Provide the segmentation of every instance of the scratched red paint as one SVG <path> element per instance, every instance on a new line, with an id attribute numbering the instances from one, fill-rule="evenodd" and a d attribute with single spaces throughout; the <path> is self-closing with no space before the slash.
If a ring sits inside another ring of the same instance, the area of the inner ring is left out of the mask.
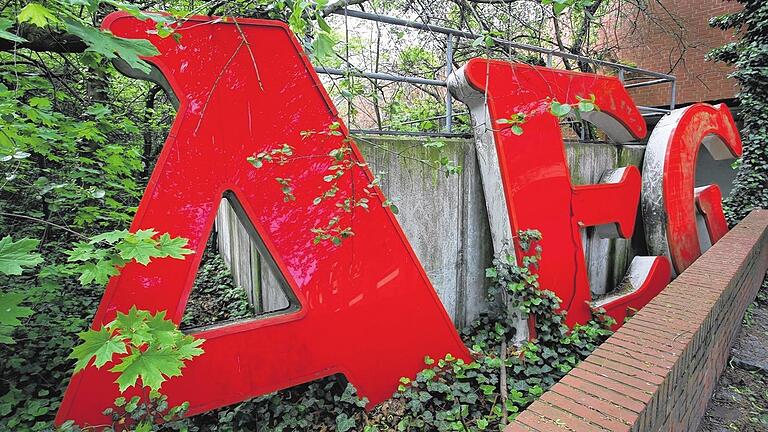
<path id="1" fill-rule="evenodd" d="M 710 241 L 713 244 L 721 239 L 728 231 L 728 226 L 725 217 L 722 205 L 722 194 L 718 185 L 709 185 L 697 188 L 694 191 L 696 206 L 703 216 Z"/>
<path id="2" fill-rule="evenodd" d="M 716 106 L 698 103 L 682 109 L 668 118 L 670 122 L 666 130 L 658 126 L 651 138 L 648 151 L 653 151 L 655 143 L 654 136 L 658 134 L 660 140 L 659 144 L 664 151 L 663 172 L 661 177 L 663 202 L 661 206 L 666 215 L 664 226 L 669 253 L 673 265 L 678 274 L 692 264 L 702 253 L 696 227 L 694 193 L 696 165 L 700 147 L 704 144 L 720 158 L 727 156 L 738 157 L 742 152 L 742 144 L 732 116 L 726 105 L 720 104 Z M 711 190 L 704 195 L 704 207 L 706 219 L 714 230 L 715 235 L 722 236 L 724 220 L 719 197 L 711 196 L 716 193 Z"/>
<path id="3" fill-rule="evenodd" d="M 300 311 L 276 317 L 240 322 L 195 333 L 205 339 L 205 354 L 189 362 L 181 377 L 171 378 L 162 388 L 172 406 L 189 400 L 192 415 L 336 373 L 343 373 L 373 405 L 393 395 L 401 376 L 414 376 L 423 366 L 424 355 L 440 358 L 449 353 L 469 361 L 469 355 L 390 209 L 381 206 L 382 195 L 374 195 L 368 212 L 358 207 L 339 224 L 353 224 L 354 235 L 339 246 L 328 244 L 313 246 L 312 227 L 323 226 L 339 212 L 332 200 L 314 206 L 312 200 L 329 187 L 322 179 L 334 161 L 325 155 L 341 145 L 348 132 L 342 125 L 343 136 L 316 135 L 302 141 L 301 130 L 321 131 L 340 118 L 297 41 L 285 24 L 273 21 L 238 19 L 239 25 L 252 48 L 259 75 L 235 25 L 230 21 L 204 24 L 209 18 L 191 18 L 179 29 L 180 43 L 148 34 L 154 28 L 151 22 L 142 22 L 121 12 L 107 16 L 102 27 L 124 38 L 149 38 L 162 54 L 148 60 L 161 70 L 180 100 L 180 108 L 130 229 L 151 228 L 189 239 L 196 253 L 185 260 L 159 260 L 146 267 L 130 264 L 109 283 L 92 325 L 97 328 L 133 306 L 152 311 L 165 310 L 177 324 L 181 318 L 223 193 L 234 193 L 299 300 Z M 57 416 L 57 424 L 72 418 L 80 424 L 104 424 L 108 419 L 100 413 L 119 395 L 114 373 L 90 367 L 74 375 Z M 278 147 L 285 142 L 295 147 L 293 161 L 283 166 L 273 164 L 255 170 L 245 159 L 254 153 Z M 362 188 L 373 179 L 367 168 L 359 168 L 341 178 L 342 193 L 363 195 Z M 276 177 L 292 178 L 296 200 L 285 204 Z M 355 159 L 363 161 L 358 149 L 352 144 Z"/>
<path id="4" fill-rule="evenodd" d="M 162 54 L 149 60 L 161 70 L 182 103 L 131 229 L 151 228 L 188 238 L 196 253 L 185 260 L 162 260 L 147 266 L 129 265 L 109 283 L 93 324 L 96 328 L 133 305 L 153 311 L 166 310 L 173 321 L 180 322 L 222 194 L 233 194 L 256 229 L 297 298 L 299 310 L 275 317 L 246 321 L 201 331 L 206 353 L 190 362 L 182 377 L 173 378 L 162 387 L 172 405 L 189 400 L 191 415 L 335 373 L 343 373 L 373 405 L 391 396 L 400 376 L 412 376 L 423 366 L 423 356 L 441 357 L 447 353 L 469 360 L 467 352 L 392 213 L 380 205 L 383 196 L 375 195 L 369 212 L 357 207 L 339 223 L 352 225 L 356 235 L 339 246 L 313 246 L 311 228 L 324 225 L 337 211 L 334 201 L 313 205 L 312 200 L 329 187 L 322 179 L 334 161 L 324 155 L 341 145 L 348 132 L 342 124 L 342 136 L 316 135 L 302 140 L 300 131 L 321 131 L 340 119 L 294 36 L 281 22 L 238 19 L 247 45 L 233 22 L 212 22 L 206 17 L 193 17 L 180 28 L 181 43 L 147 34 L 154 26 L 118 12 L 107 17 L 103 27 L 122 37 L 149 38 Z M 554 291 L 562 300 L 569 326 L 589 320 L 591 297 L 579 229 L 591 226 L 610 228 L 620 237 L 629 238 L 634 231 L 641 185 L 638 169 L 630 166 L 616 172 L 611 182 L 580 186 L 572 185 L 558 120 L 548 112 L 552 97 L 565 104 L 594 94 L 601 113 L 593 114 L 629 138 L 646 136 L 645 121 L 617 78 L 473 58 L 464 69 L 469 84 L 486 94 L 512 233 L 526 228 L 542 231 L 544 252 L 539 271 L 541 286 Z M 684 264 L 698 256 L 692 194 L 695 157 L 703 139 L 713 134 L 729 145 L 733 154 L 741 154 L 741 145 L 727 109 L 694 105 L 679 124 L 664 159 L 664 204 L 673 216 L 667 228 L 673 258 Z M 73 377 L 57 417 L 57 424 L 72 418 L 83 424 L 101 424 L 107 419 L 100 413 L 118 396 L 114 373 L 89 367 Z M 629 309 L 640 309 L 668 283 L 671 268 L 665 257 L 652 257 L 636 290 L 603 306 L 620 324 Z M 695 198 L 714 243 L 727 231 L 717 187 L 698 189 Z M 294 146 L 294 161 L 285 165 L 269 164 L 258 171 L 245 161 L 249 155 L 286 144 Z M 364 166 L 346 175 L 348 194 L 359 196 L 373 177 Z M 522 137 L 495 122 L 520 112 L 527 113 Z M 296 201 L 286 203 L 274 179 L 291 178 Z M 363 161 L 358 149 L 352 144 L 354 158 Z"/>
<path id="5" fill-rule="evenodd" d="M 613 225 L 619 236 L 627 238 L 633 234 L 641 188 L 640 174 L 635 166 L 626 167 L 619 181 L 594 185 L 574 186 L 569 172 L 561 129 L 557 118 L 549 112 L 552 99 L 565 103 L 576 104 L 579 96 L 585 98 L 594 95 L 600 110 L 599 119 L 624 135 L 640 139 L 646 135 L 646 124 L 621 82 L 613 77 L 563 71 L 495 60 L 472 59 L 463 69 L 467 82 L 478 91 L 487 95 L 488 115 L 494 128 L 493 133 L 512 232 L 533 229 L 541 231 L 543 252 L 539 268 L 539 279 L 541 286 L 554 292 L 563 301 L 562 307 L 567 313 L 566 323 L 571 326 L 589 321 L 591 314 L 589 303 L 591 297 L 580 231 L 584 226 Z M 644 282 L 632 299 L 632 304 L 641 307 L 661 290 L 669 280 L 666 259 L 658 258 Z M 517 113 L 526 113 L 522 136 L 512 133 L 511 129 L 500 126 L 499 120 L 509 118 Z"/>

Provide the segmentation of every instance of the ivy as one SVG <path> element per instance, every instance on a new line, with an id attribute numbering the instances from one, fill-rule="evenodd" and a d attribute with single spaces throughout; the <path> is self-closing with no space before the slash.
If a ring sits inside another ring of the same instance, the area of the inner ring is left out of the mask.
<path id="1" fill-rule="evenodd" d="M 461 335 L 471 350 L 473 361 L 469 363 L 449 355 L 441 359 L 424 358 L 425 368 L 412 379 L 403 377 L 393 398 L 367 413 L 363 408 L 367 402 L 358 398 L 355 389 L 337 376 L 291 388 L 186 420 L 185 426 L 194 431 L 266 430 L 275 431 L 304 430 L 324 430 L 373 432 L 384 431 L 469 431 L 498 430 L 543 393 L 589 354 L 610 335 L 611 319 L 599 314 L 588 324 L 570 330 L 564 324 L 563 312 L 559 311 L 560 301 L 551 291 L 540 289 L 536 272 L 541 250 L 537 244 L 540 239 L 538 232 L 528 231 L 517 234 L 522 252 L 521 266 L 508 250 L 500 253 L 486 273 L 492 283 L 488 295 L 488 309 Z M 535 319 L 536 338 L 517 346 L 512 343 L 515 338 L 516 314 L 531 314 Z"/>
<path id="2" fill-rule="evenodd" d="M 197 274 L 181 323 L 181 328 L 189 328 L 208 325 L 238 319 L 252 317 L 250 306 L 244 289 L 236 285 L 230 272 L 221 256 L 217 253 L 207 250 Z"/>
<path id="3" fill-rule="evenodd" d="M 735 30 L 741 39 L 711 51 L 708 56 L 712 60 L 721 61 L 735 66 L 736 71 L 729 75 L 739 81 L 740 91 L 737 96 L 740 104 L 743 121 L 741 131 L 743 146 L 743 157 L 737 162 L 738 171 L 730 196 L 724 200 L 725 213 L 730 224 L 735 225 L 752 210 L 757 208 L 768 209 L 768 148 L 765 144 L 768 140 L 768 110 L 764 109 L 768 101 L 766 86 L 768 79 L 768 30 L 765 25 L 768 20 L 768 3 L 758 0 L 736 0 L 744 6 L 743 10 L 732 14 L 711 18 L 710 25 L 725 30 Z"/>

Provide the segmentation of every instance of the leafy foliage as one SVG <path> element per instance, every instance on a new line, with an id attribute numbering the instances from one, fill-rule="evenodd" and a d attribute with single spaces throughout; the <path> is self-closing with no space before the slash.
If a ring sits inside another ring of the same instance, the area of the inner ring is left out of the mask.
<path id="1" fill-rule="evenodd" d="M 205 254 L 193 286 L 181 324 L 181 328 L 189 328 L 251 317 L 251 308 L 244 290 L 236 285 L 231 274 L 224 261 L 218 253 Z"/>
<path id="2" fill-rule="evenodd" d="M 359 400 L 353 387 L 334 377 L 299 386 L 189 419 L 187 424 L 191 430 L 210 431 L 255 430 L 285 431 L 311 429 L 345 431 L 456 431 L 499 430 L 500 425 L 526 407 L 594 350 L 597 345 L 610 335 L 611 319 L 596 315 L 594 321 L 569 331 L 565 325 L 562 312 L 558 312 L 560 301 L 552 292 L 540 289 L 535 270 L 541 252 L 536 245 L 540 234 L 530 231 L 519 233 L 520 245 L 528 252 L 523 258 L 523 266 L 518 266 L 514 257 L 505 252 L 498 255 L 486 274 L 493 282 L 488 298 L 489 310 L 461 335 L 471 348 L 475 360 L 468 364 L 449 355 L 442 359 L 425 358 L 425 368 L 414 379 L 402 378 L 400 387 L 393 399 L 380 405 L 370 412 L 363 411 L 365 401 Z M 515 339 L 514 313 L 532 314 L 536 321 L 536 338 L 516 348 L 511 342 Z M 501 391 L 502 374 L 506 375 L 506 390 Z"/>
<path id="3" fill-rule="evenodd" d="M 10 236 L 0 239 L 0 274 L 9 275 L 21 275 L 24 267 L 33 267 L 41 263 L 43 259 L 36 251 L 39 241 L 25 238 L 14 242 Z M 11 335 L 15 328 L 21 324 L 20 318 L 28 317 L 33 314 L 33 310 L 20 304 L 25 301 L 25 296 L 22 292 L 0 292 L 0 344 L 14 344 L 15 342 Z"/>
<path id="4" fill-rule="evenodd" d="M 76 273 L 80 274 L 79 281 L 84 285 L 95 283 L 101 285 L 106 284 L 110 277 L 119 273 L 119 269 L 131 261 L 135 261 L 143 265 L 148 265 L 153 258 L 163 258 L 168 257 L 180 259 L 194 251 L 184 247 L 188 241 L 180 237 L 173 238 L 167 233 L 160 235 L 154 229 L 138 230 L 134 233 L 126 230 L 117 230 L 93 236 L 87 241 L 76 242 L 73 250 L 67 251 L 68 261 L 76 264 L 62 267 L 65 272 Z M 108 247 L 99 248 L 100 244 Z"/>
<path id="5" fill-rule="evenodd" d="M 0 239 L 0 273 L 7 275 L 21 275 L 24 267 L 33 267 L 39 264 L 43 261 L 42 257 L 36 251 L 40 241 L 26 238 L 14 242 L 10 236 Z"/>
<path id="6" fill-rule="evenodd" d="M 581 119 L 581 114 L 593 111 L 599 111 L 599 108 L 596 103 L 596 96 L 591 93 L 589 98 L 584 98 L 577 95 L 576 98 L 578 102 L 574 105 L 566 103 L 561 103 L 554 98 L 550 103 L 550 113 L 556 117 L 561 119 L 572 114 L 579 120 Z"/>
<path id="7" fill-rule="evenodd" d="M 20 305 L 25 299 L 24 294 L 16 292 L 10 292 L 8 293 L 0 293 L 0 343 L 5 344 L 12 344 L 16 342 L 10 336 L 14 328 L 21 324 L 20 318 L 28 317 L 34 313 L 32 309 Z"/>
<path id="8" fill-rule="evenodd" d="M 714 50 L 709 54 L 709 58 L 735 65 L 736 71 L 731 75 L 739 82 L 740 90 L 738 97 L 744 122 L 741 131 L 743 146 L 743 155 L 738 164 L 739 170 L 730 195 L 725 201 L 724 206 L 729 222 L 734 225 L 746 216 L 752 209 L 768 207 L 768 148 L 765 144 L 768 140 L 768 111 L 764 108 L 768 102 L 768 94 L 765 89 L 768 77 L 768 3 L 757 0 L 736 0 L 744 5 L 744 9 L 737 13 L 712 18 L 710 24 L 724 30 L 735 29 L 741 39 Z"/>

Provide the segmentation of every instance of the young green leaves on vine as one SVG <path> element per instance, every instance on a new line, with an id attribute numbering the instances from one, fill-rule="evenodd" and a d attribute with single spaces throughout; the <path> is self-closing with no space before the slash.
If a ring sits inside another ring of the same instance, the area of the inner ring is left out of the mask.
<path id="1" fill-rule="evenodd" d="M 462 166 L 457 164 L 455 161 L 443 153 L 446 146 L 446 142 L 439 140 L 430 140 L 423 144 L 423 148 L 427 150 L 428 154 L 427 158 L 421 160 L 421 162 L 438 172 L 443 172 L 446 178 L 452 175 L 459 175 L 462 171 Z"/>
<path id="2" fill-rule="evenodd" d="M 65 273 L 78 274 L 82 286 L 94 283 L 101 285 L 106 284 L 110 277 L 118 274 L 120 268 L 133 260 L 143 265 L 148 265 L 153 258 L 169 258 L 183 259 L 184 255 L 191 254 L 192 250 L 186 248 L 188 240 L 180 237 L 173 238 L 167 233 L 160 235 L 153 229 L 145 229 L 132 233 L 126 230 L 112 231 L 92 237 L 86 241 L 82 241 L 75 244 L 75 248 L 67 252 L 69 265 L 64 268 Z"/>
<path id="3" fill-rule="evenodd" d="M 541 5 L 552 5 L 554 14 L 557 16 L 569 7 L 573 7 L 577 9 L 583 9 L 592 5 L 596 0 L 541 0 Z"/>
<path id="4" fill-rule="evenodd" d="M 330 241 L 332 244 L 337 246 L 341 244 L 343 240 L 354 235 L 354 234 L 350 227 L 343 227 L 339 226 L 340 219 L 338 216 L 330 219 L 326 227 L 322 228 L 315 227 L 310 230 L 316 235 L 313 240 L 313 244 L 318 244 L 325 241 Z"/>
<path id="5" fill-rule="evenodd" d="M 512 115 L 508 118 L 503 118 L 496 121 L 497 124 L 504 125 L 508 125 L 508 127 L 513 134 L 518 136 L 523 134 L 523 130 L 522 126 L 526 121 L 526 117 L 525 113 L 519 112 Z"/>
<path id="6" fill-rule="evenodd" d="M 260 168 L 264 166 L 265 163 L 276 163 L 279 165 L 285 165 L 288 161 L 289 157 L 293 155 L 293 147 L 287 144 L 282 144 L 280 147 L 272 149 L 268 151 L 260 152 L 247 158 L 247 161 L 256 168 Z"/>
<path id="7" fill-rule="evenodd" d="M 90 365 L 100 368 L 111 361 L 115 365 L 109 370 L 119 374 L 116 380 L 121 393 L 141 380 L 141 385 L 155 391 L 159 390 L 163 382 L 172 377 L 181 375 L 181 370 L 187 361 L 204 353 L 200 346 L 205 341 L 182 333 L 173 322 L 165 318 L 165 310 L 154 314 L 133 307 L 126 313 L 117 313 L 116 319 L 97 330 L 93 329 L 80 333 L 81 344 L 75 347 L 69 357 L 76 360 L 75 371 L 79 371 Z"/>
<path id="8" fill-rule="evenodd" d="M 550 113 L 556 117 L 562 119 L 572 113 L 575 115 L 578 120 L 581 120 L 581 114 L 600 110 L 596 102 L 596 96 L 591 93 L 589 98 L 584 98 L 580 96 L 576 95 L 577 102 L 574 106 L 573 104 L 561 103 L 556 99 L 552 99 L 550 103 Z"/>

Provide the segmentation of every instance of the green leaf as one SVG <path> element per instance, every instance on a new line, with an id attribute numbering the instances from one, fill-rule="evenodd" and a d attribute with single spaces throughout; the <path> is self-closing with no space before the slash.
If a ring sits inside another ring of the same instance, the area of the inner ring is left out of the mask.
<path id="1" fill-rule="evenodd" d="M 555 100 L 552 100 L 550 107 L 550 113 L 557 117 L 561 118 L 567 115 L 571 112 L 572 108 L 570 104 L 562 104 Z"/>
<path id="2" fill-rule="evenodd" d="M 107 243 L 112 244 L 116 243 L 121 240 L 125 239 L 130 233 L 126 230 L 116 230 L 114 231 L 106 232 L 96 236 L 90 237 L 90 243 L 93 244 L 103 241 Z"/>
<path id="3" fill-rule="evenodd" d="M 523 130 L 521 126 L 517 125 L 512 125 L 510 128 L 511 132 L 515 135 L 519 136 L 523 134 Z"/>
<path id="4" fill-rule="evenodd" d="M 172 239 L 168 233 L 163 233 L 158 240 L 158 249 L 161 254 L 157 257 L 169 257 L 179 259 L 183 259 L 185 255 L 191 254 L 195 251 L 185 248 L 188 243 L 188 239 L 180 237 L 173 238 Z"/>
<path id="5" fill-rule="evenodd" d="M 346 413 L 340 413 L 336 418 L 336 432 L 346 432 L 356 427 L 356 422 L 354 418 L 350 418 Z"/>
<path id="6" fill-rule="evenodd" d="M 188 360 L 200 355 L 204 353 L 203 349 L 198 346 L 202 345 L 206 340 L 189 335 L 185 335 L 176 345 L 176 349 L 179 355 L 182 360 Z"/>
<path id="7" fill-rule="evenodd" d="M 82 370 L 90 363 L 91 359 L 95 358 L 94 366 L 99 368 L 113 359 L 114 354 L 123 354 L 127 352 L 127 348 L 122 335 L 113 335 L 105 326 L 99 330 L 89 330 L 78 334 L 79 338 L 84 342 L 74 348 L 68 358 L 72 359 L 76 359 L 75 372 Z"/>
<path id="8" fill-rule="evenodd" d="M 28 22 L 38 27 L 45 27 L 50 24 L 55 24 L 61 21 L 47 8 L 37 3 L 29 3 L 18 12 L 17 21 L 20 23 Z"/>
<path id="9" fill-rule="evenodd" d="M 152 390 L 159 390 L 162 384 L 168 378 L 181 375 L 181 368 L 185 365 L 178 353 L 170 348 L 161 348 L 151 344 L 144 352 L 139 349 L 132 349 L 130 354 L 122 358 L 120 363 L 114 366 L 110 371 L 121 373 L 115 382 L 119 385 L 120 392 L 124 392 L 129 387 L 134 386 L 140 377 L 142 385 L 148 387 Z"/>
<path id="10" fill-rule="evenodd" d="M 24 43 L 29 41 L 17 35 L 7 31 L 13 25 L 13 21 L 4 18 L 0 18 L 0 38 L 12 41 L 13 42 Z"/>
<path id="11" fill-rule="evenodd" d="M 0 293 L 0 327 L 15 327 L 22 323 L 19 319 L 33 314 L 33 310 L 27 307 L 19 306 L 25 299 L 25 295 L 17 292 L 11 292 L 7 293 Z"/>
<path id="12" fill-rule="evenodd" d="M 79 279 L 80 283 L 85 286 L 94 283 L 98 285 L 105 285 L 111 277 L 119 274 L 119 270 L 115 266 L 114 261 L 104 259 L 94 262 L 88 262 L 81 265 L 76 269 L 80 274 Z"/>
<path id="13" fill-rule="evenodd" d="M 576 110 L 577 109 L 582 112 L 589 112 L 596 108 L 595 107 L 591 102 L 584 101 L 580 101 L 576 106 Z"/>
<path id="14" fill-rule="evenodd" d="M 106 31 L 101 31 L 95 28 L 83 24 L 73 19 L 65 18 L 64 21 L 67 31 L 81 38 L 88 46 L 86 51 L 98 53 L 109 59 L 113 59 L 118 57 L 124 60 L 132 67 L 148 73 L 152 70 L 148 64 L 139 57 L 153 57 L 160 53 L 149 41 L 140 39 L 128 39 L 117 37 Z"/>
<path id="15" fill-rule="evenodd" d="M 24 238 L 15 242 L 9 236 L 0 239 L 0 273 L 8 275 L 21 275 L 24 267 L 33 267 L 43 262 L 41 255 L 33 251 L 37 248 L 39 241 L 34 239 Z"/>
<path id="16" fill-rule="evenodd" d="M 117 331 L 135 346 L 140 346 L 146 343 L 152 343 L 156 341 L 155 337 L 152 333 L 152 330 L 147 323 L 147 320 L 151 318 L 151 314 L 147 311 L 137 309 L 136 306 L 132 306 L 129 310 L 127 314 L 121 312 L 117 312 L 115 320 L 106 325 L 112 331 Z"/>
<path id="17" fill-rule="evenodd" d="M 143 265 L 147 265 L 153 257 L 163 256 L 155 246 L 155 241 L 148 241 L 134 237 L 129 237 L 115 246 L 119 252 L 121 258 L 128 260 L 134 260 Z"/>
<path id="18" fill-rule="evenodd" d="M 320 32 L 314 40 L 312 46 L 312 50 L 313 56 L 317 59 L 322 60 L 333 57 L 334 53 L 333 49 L 336 42 L 332 37 L 331 33 L 325 32 Z"/>
<path id="19" fill-rule="evenodd" d="M 154 343 L 158 344 L 162 347 L 172 347 L 183 341 L 184 334 L 180 332 L 175 324 L 171 321 L 165 318 L 165 311 L 161 311 L 152 316 L 145 317 L 146 324 L 145 328 L 148 335 Z"/>

